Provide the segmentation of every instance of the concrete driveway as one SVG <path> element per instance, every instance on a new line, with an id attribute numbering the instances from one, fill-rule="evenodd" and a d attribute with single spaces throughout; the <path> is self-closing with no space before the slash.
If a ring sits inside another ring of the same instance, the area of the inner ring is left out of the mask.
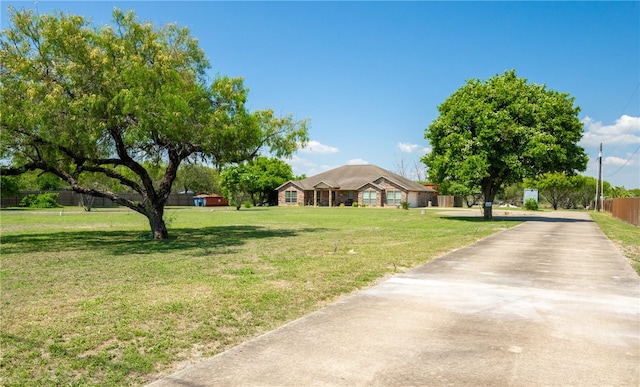
<path id="1" fill-rule="evenodd" d="M 223 353 L 156 382 L 152 386 L 530 386 L 640 386 L 640 279 L 625 259 L 585 213 L 538 213 L 525 223 L 448 254 L 409 272 L 397 276 Z"/>

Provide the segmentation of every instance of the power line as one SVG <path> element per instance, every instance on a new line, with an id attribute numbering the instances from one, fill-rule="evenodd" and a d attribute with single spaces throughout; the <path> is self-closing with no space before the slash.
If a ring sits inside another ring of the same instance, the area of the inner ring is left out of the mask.
<path id="1" fill-rule="evenodd" d="M 608 144 L 609 145 L 613 148 L 611 152 L 615 151 L 623 140 L 623 138 L 629 134 L 634 128 L 633 126 L 630 126 L 625 133 L 619 136 L 618 135 L 618 140 L 612 143 Z M 626 110 L 631 103 L 636 94 L 640 88 L 640 82 L 638 82 L 635 89 L 628 100 L 628 101 L 625 106 L 622 110 L 619 116 L 620 118 L 624 114 Z"/>
<path id="2" fill-rule="evenodd" d="M 624 108 L 622 110 L 621 115 L 624 114 L 624 113 L 631 102 L 633 98 L 640 88 L 640 82 L 638 82 L 634 91 L 628 101 Z"/>
<path id="3" fill-rule="evenodd" d="M 613 176 L 619 172 L 622 168 L 626 166 L 626 165 L 640 149 L 640 144 L 631 155 L 625 162 L 625 163 L 621 166 L 614 172 L 613 173 L 606 176 L 604 177 L 607 178 L 611 177 Z"/>
<path id="4" fill-rule="evenodd" d="M 612 173 L 603 177 L 605 178 L 609 178 L 615 175 L 623 169 L 635 155 L 640 149 L 640 145 L 635 150 L 619 168 Z M 621 112 L 620 117 L 624 114 L 626 110 L 631 103 L 636 94 L 640 88 L 640 82 L 638 82 L 633 92 Z M 623 138 L 631 132 L 635 128 L 631 125 L 626 132 L 622 135 L 618 137 L 618 141 L 617 141 L 612 144 L 614 152 L 616 150 L 622 141 Z M 600 153 L 599 159 L 602 164 L 602 156 Z"/>

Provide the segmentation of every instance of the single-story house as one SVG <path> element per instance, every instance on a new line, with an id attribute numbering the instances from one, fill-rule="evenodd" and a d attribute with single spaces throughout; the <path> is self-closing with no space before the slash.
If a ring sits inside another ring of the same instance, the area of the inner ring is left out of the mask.
<path id="1" fill-rule="evenodd" d="M 206 195 L 205 193 L 201 195 L 196 195 L 193 197 L 195 206 L 229 206 L 229 201 L 222 196 L 217 194 L 212 194 Z"/>
<path id="2" fill-rule="evenodd" d="M 300 180 L 288 181 L 277 188 L 278 194 L 278 205 L 283 206 L 299 205 L 318 206 L 338 206 L 342 204 L 350 206 L 355 202 L 361 205 L 383 207 L 397 207 L 403 202 L 408 202 L 410 207 L 426 207 L 431 200 L 436 197 L 436 191 L 396 174 L 374 165 L 346 165 Z"/>

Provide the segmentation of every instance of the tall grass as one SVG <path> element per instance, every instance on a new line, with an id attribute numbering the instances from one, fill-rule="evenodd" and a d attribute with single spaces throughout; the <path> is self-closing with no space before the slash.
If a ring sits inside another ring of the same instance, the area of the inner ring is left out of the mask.
<path id="1" fill-rule="evenodd" d="M 2 261 L 0 270 L 1 334 L 0 384 L 8 386 L 73 385 L 139 385 L 174 371 L 184 365 L 215 354 L 330 303 L 342 295 L 367 286 L 389 273 L 401 272 L 502 229 L 519 223 L 515 221 L 485 221 L 442 218 L 429 211 L 363 208 L 258 208 L 235 210 L 190 207 L 167 210 L 171 240 L 160 242 L 147 239 L 149 228 L 145 218 L 130 211 L 98 209 L 88 212 L 71 208 L 33 211 L 16 210 L 0 212 Z"/>
<path id="2" fill-rule="evenodd" d="M 614 217 L 610 214 L 605 212 L 590 212 L 591 216 L 609 239 L 613 241 L 622 253 L 628 258 L 631 265 L 640 276 L 640 227 L 634 225 L 623 221 Z"/>

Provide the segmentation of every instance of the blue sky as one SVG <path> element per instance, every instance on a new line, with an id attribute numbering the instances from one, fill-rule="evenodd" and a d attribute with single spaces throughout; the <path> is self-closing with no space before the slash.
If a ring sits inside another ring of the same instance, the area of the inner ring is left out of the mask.
<path id="1" fill-rule="evenodd" d="M 246 86 L 250 88 L 249 104 L 252 109 L 272 108 L 278 114 L 311 119 L 310 144 L 289 160 L 296 174 L 311 175 L 346 164 L 369 163 L 398 172 L 404 164 L 405 174 L 415 178 L 416 169 L 425 168 L 418 160 L 430 148 L 423 131 L 438 115 L 437 106 L 470 79 L 485 79 L 513 68 L 520 77 L 575 97 L 585 129 L 582 145 L 591 158 L 585 175 L 597 176 L 598 144 L 603 143 L 603 175 L 612 185 L 640 188 L 640 2 L 209 2 L 157 1 L 139 2 L 87 1 L 65 2 L 2 1 L 2 27 L 7 23 L 6 6 L 36 9 L 43 14 L 55 9 L 91 17 L 96 24 L 109 23 L 113 7 L 135 10 L 140 19 L 159 25 L 172 22 L 189 27 L 212 63 L 211 76 L 218 74 L 244 77 Z"/>

